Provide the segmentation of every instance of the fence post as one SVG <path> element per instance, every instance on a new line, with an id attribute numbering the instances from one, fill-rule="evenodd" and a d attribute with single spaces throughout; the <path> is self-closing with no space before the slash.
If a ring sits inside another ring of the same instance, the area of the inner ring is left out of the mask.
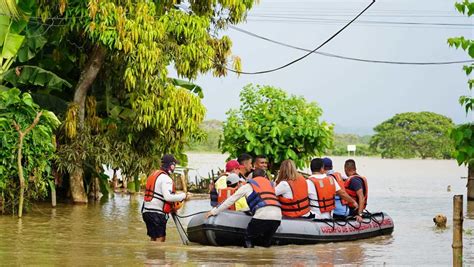
<path id="1" fill-rule="evenodd" d="M 462 238 L 463 226 L 463 195 L 455 195 L 453 198 L 453 241 L 452 245 L 453 253 L 453 267 L 461 267 L 463 260 L 463 242 Z"/>

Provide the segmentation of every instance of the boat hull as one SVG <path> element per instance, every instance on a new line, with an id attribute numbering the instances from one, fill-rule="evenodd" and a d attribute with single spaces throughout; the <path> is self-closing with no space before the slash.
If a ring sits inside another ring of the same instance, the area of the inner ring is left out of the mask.
<path id="1" fill-rule="evenodd" d="M 275 245 L 300 244 L 314 244 L 328 242 L 348 241 L 374 237 L 382 235 L 390 235 L 394 229 L 393 221 L 390 216 L 385 213 L 375 213 L 371 215 L 364 216 L 364 221 L 360 224 L 353 219 L 349 220 L 315 220 L 299 218 L 284 218 L 280 226 L 274 236 L 272 242 Z M 226 246 L 230 245 L 239 246 L 243 245 L 246 228 L 252 217 L 241 212 L 231 211 L 225 211 L 216 216 L 205 218 L 205 214 L 199 214 L 192 218 L 188 225 L 187 232 L 190 241 L 205 245 L 222 246 Z"/>

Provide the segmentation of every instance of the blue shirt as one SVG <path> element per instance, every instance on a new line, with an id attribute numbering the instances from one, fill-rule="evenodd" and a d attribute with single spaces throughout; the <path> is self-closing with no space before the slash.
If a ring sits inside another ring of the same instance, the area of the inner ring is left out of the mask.
<path id="1" fill-rule="evenodd" d="M 345 205 L 342 204 L 340 196 L 339 197 L 336 193 L 335 200 L 335 208 L 333 211 L 333 215 L 344 216 L 348 216 L 349 214 L 349 207 Z M 333 170 L 328 170 L 330 171 L 327 171 L 328 176 L 332 176 L 331 174 L 335 173 L 334 172 Z M 334 177 L 332 178 L 337 182 Z"/>

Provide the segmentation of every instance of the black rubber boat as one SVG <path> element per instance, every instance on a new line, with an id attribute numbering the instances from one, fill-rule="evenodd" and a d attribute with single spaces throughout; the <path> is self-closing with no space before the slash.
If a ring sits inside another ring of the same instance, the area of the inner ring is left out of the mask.
<path id="1" fill-rule="evenodd" d="M 383 235 L 390 235 L 394 229 L 394 223 L 390 216 L 382 212 L 363 215 L 363 223 L 356 222 L 355 219 L 343 220 L 325 220 L 296 218 L 284 218 L 272 241 L 273 245 L 302 244 L 314 244 L 326 242 L 347 241 L 355 240 Z M 205 218 L 205 213 L 194 216 L 188 224 L 187 232 L 189 241 L 205 245 L 222 246 L 232 245 L 241 246 L 244 242 L 244 236 L 246 229 L 251 217 L 243 212 L 231 211 L 225 211 L 216 216 Z"/>

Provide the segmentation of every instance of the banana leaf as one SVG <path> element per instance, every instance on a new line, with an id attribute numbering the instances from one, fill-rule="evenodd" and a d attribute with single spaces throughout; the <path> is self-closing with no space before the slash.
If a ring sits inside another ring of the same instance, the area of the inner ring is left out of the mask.
<path id="1" fill-rule="evenodd" d="M 9 69 L 3 76 L 3 80 L 9 82 L 15 87 L 23 85 L 34 85 L 49 88 L 48 93 L 53 90 L 61 91 L 64 86 L 71 88 L 72 86 L 71 84 L 54 73 L 46 70 L 36 66 L 32 66 L 27 65 Z"/>

